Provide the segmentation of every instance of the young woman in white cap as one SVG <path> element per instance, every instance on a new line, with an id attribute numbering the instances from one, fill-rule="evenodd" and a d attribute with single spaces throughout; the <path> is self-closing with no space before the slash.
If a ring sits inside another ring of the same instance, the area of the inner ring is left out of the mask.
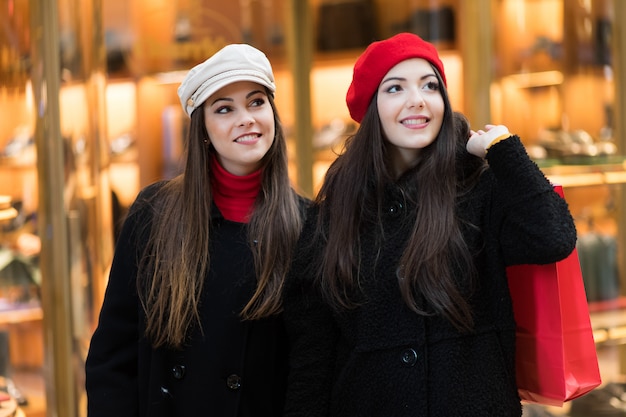
<path id="1" fill-rule="evenodd" d="M 285 288 L 284 316 L 292 344 L 285 416 L 434 417 L 520 416 L 522 411 L 515 378 L 515 324 L 505 271 L 507 265 L 526 263 L 549 263 L 565 258 L 575 247 L 577 233 L 566 203 L 528 156 L 519 138 L 510 134 L 505 126 L 490 126 L 472 132 L 465 118 L 452 110 L 447 93 L 444 68 L 435 48 L 414 34 L 404 33 L 371 44 L 356 62 L 346 101 L 351 115 L 360 126 L 331 167 L 303 229 L 302 236 Z"/>
<path id="2" fill-rule="evenodd" d="M 287 370 L 285 333 L 280 314 L 283 283 L 300 230 L 306 201 L 294 192 L 288 179 L 286 142 L 273 99 L 275 84 L 270 63 L 262 52 L 246 44 L 233 44 L 225 47 L 204 62 L 191 69 L 178 89 L 181 104 L 191 120 L 186 144 L 186 162 L 183 174 L 171 180 L 158 182 L 143 189 L 130 209 L 117 245 L 98 325 L 92 338 L 86 363 L 86 386 L 89 416 L 256 416 L 276 417 L 282 411 Z"/>

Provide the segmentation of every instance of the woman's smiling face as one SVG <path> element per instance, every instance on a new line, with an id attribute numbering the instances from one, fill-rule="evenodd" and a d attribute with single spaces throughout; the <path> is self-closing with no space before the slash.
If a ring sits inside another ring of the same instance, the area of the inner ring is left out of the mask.
<path id="1" fill-rule="evenodd" d="M 210 142 L 216 151 L 218 162 L 229 172 L 235 175 L 247 175 L 261 168 L 261 161 L 273 143 L 275 135 L 274 113 L 267 96 L 266 89 L 258 83 L 242 81 L 230 84 L 219 90 L 207 99 L 204 104 L 205 112 L 205 124 Z"/>
<path id="2" fill-rule="evenodd" d="M 430 63 L 424 59 L 418 58 L 412 58 L 399 63 L 386 74 L 378 88 L 377 101 L 379 115 L 386 140 L 392 145 L 392 160 L 397 171 L 401 173 L 415 165 L 421 149 L 427 147 L 436 139 L 442 125 L 445 108 L 443 98 L 440 91 L 440 83 Z"/>

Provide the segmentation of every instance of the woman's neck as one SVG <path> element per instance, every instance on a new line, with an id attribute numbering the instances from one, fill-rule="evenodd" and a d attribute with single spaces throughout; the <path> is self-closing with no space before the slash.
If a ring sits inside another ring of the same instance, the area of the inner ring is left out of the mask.
<path id="1" fill-rule="evenodd" d="M 212 175 L 213 199 L 216 205 L 225 219 L 242 223 L 247 223 L 253 210 L 253 206 L 261 186 L 261 176 L 262 170 L 258 170 L 248 175 L 240 176 L 232 174 L 224 169 L 215 156 L 211 158 Z"/>

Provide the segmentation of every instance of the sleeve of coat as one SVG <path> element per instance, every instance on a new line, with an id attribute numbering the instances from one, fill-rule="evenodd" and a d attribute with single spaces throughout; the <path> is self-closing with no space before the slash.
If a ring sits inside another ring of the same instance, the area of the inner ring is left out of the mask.
<path id="1" fill-rule="evenodd" d="M 335 362 L 338 333 L 332 312 L 319 293 L 314 284 L 316 248 L 310 244 L 312 226 L 314 222 L 309 214 L 307 223 L 304 228 L 286 285 L 284 297 L 284 317 L 290 345 L 290 368 L 284 417 L 324 417 L 329 415 L 332 374 Z"/>
<path id="2" fill-rule="evenodd" d="M 88 403 L 88 415 L 92 417 L 120 415 L 138 415 L 138 364 L 139 318 L 140 305 L 136 287 L 137 261 L 140 250 L 139 225 L 146 221 L 146 206 L 140 203 L 142 199 L 140 194 L 130 211 L 121 231 L 116 248 L 97 328 L 92 336 L 85 366 L 86 388 Z"/>
<path id="3" fill-rule="evenodd" d="M 493 176 L 493 187 L 491 193 L 491 216 L 506 264 L 545 264 L 563 259 L 572 252 L 576 244 L 576 228 L 566 201 L 555 192 L 553 186 L 537 166 L 529 157 L 519 138 L 514 135 L 508 139 L 497 143 L 486 153 L 489 164 L 489 174 Z"/>

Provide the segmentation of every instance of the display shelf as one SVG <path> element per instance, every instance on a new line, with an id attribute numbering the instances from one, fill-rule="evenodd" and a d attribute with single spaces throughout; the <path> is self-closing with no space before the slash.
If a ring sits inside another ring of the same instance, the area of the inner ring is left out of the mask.
<path id="1" fill-rule="evenodd" d="M 0 325 L 15 324 L 31 321 L 38 321 L 43 319 L 43 310 L 39 304 L 34 305 L 30 305 L 24 306 L 19 306 L 15 308 L 7 309 L 3 309 L 0 313 Z"/>
<path id="2" fill-rule="evenodd" d="M 622 297 L 612 301 L 602 303 L 610 307 L 596 310 L 594 305 L 599 303 L 590 303 L 590 319 L 596 344 L 626 344 L 626 297 Z"/>
<path id="3" fill-rule="evenodd" d="M 14 158 L 0 157 L 0 169 L 17 170 L 31 170 L 36 168 L 36 161 L 32 160 L 23 160 L 18 158 Z"/>
<path id="4" fill-rule="evenodd" d="M 44 360 L 43 321 L 43 311 L 40 305 L 32 303 L 30 304 L 0 311 L 0 331 L 8 331 L 9 351 L 10 362 L 13 369 L 40 369 L 43 365 Z"/>
<path id="5" fill-rule="evenodd" d="M 560 185 L 564 187 L 574 187 L 626 183 L 626 161 L 621 163 L 587 165 L 559 165 L 542 168 L 544 173 L 552 183 Z"/>

